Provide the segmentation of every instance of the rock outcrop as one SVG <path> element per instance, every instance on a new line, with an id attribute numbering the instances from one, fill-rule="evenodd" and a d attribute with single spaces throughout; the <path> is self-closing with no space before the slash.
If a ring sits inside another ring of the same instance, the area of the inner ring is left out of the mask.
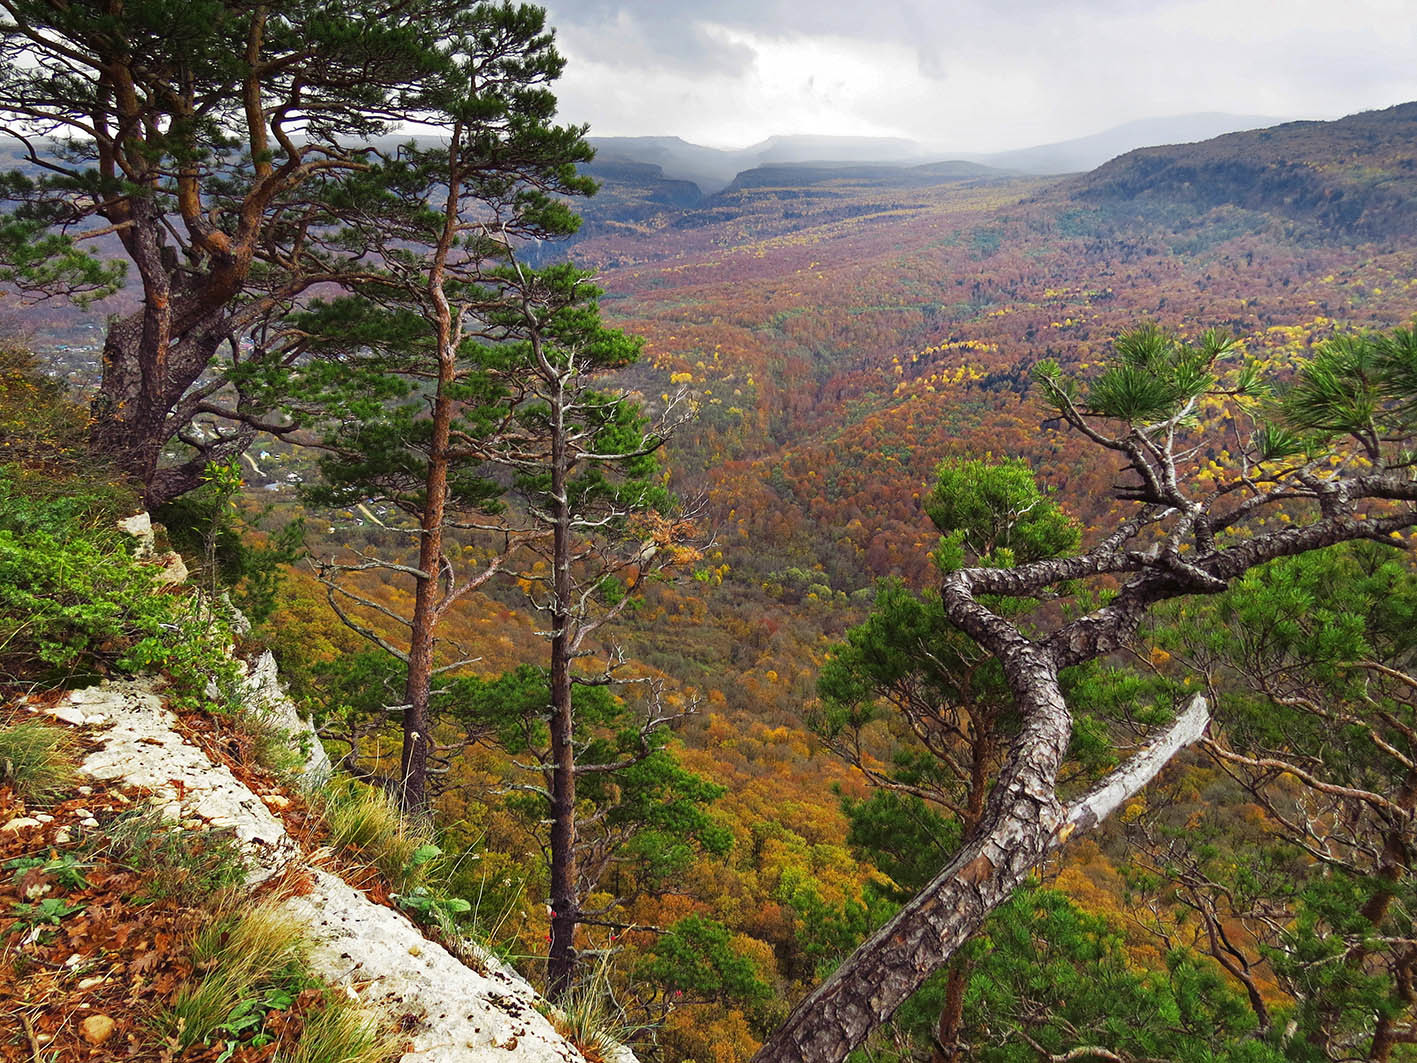
<path id="1" fill-rule="evenodd" d="M 94 781 L 147 788 L 166 816 L 190 829 L 219 828 L 233 832 L 246 853 L 253 882 L 295 870 L 312 888 L 283 902 L 308 933 L 313 972 L 357 999 L 399 1019 L 412 1043 L 404 1063 L 584 1063 L 584 1056 L 539 1012 L 536 991 L 493 956 L 468 945 L 475 966 L 464 963 L 439 944 L 428 939 L 401 913 L 374 901 L 320 865 L 321 853 L 305 854 L 266 802 L 230 771 L 183 737 L 176 714 L 168 708 L 156 681 L 134 680 L 74 691 L 43 711 L 84 731 L 89 749 L 79 771 Z M 249 708 L 268 714 L 292 734 L 304 734 L 310 752 L 306 777 L 327 777 L 330 761 L 282 691 L 268 653 L 248 669 L 244 686 Z M 624 1049 L 612 1063 L 634 1063 L 634 1056 Z"/>

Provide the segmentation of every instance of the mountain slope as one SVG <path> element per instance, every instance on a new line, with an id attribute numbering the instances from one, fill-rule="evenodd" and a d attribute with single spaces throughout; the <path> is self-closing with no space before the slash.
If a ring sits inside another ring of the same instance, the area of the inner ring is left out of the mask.
<path id="1" fill-rule="evenodd" d="M 1242 130 L 1258 129 L 1279 124 L 1281 118 L 1209 112 L 1138 120 L 1091 135 L 1064 141 L 980 156 L 965 156 L 993 166 L 1033 174 L 1065 174 L 1090 170 L 1126 152 L 1149 145 L 1174 144 L 1200 141 Z"/>
<path id="2" fill-rule="evenodd" d="M 1407 103 L 1379 111 L 1361 113 L 1333 122 L 1292 122 L 1269 129 L 1234 133 L 1196 144 L 1143 148 L 1129 153 L 1059 187 L 1057 193 L 1095 204 L 1131 205 L 1144 212 L 1150 206 L 1179 205 L 1204 209 L 1232 206 L 1307 222 L 1331 234 L 1381 239 L 1417 234 L 1417 103 Z"/>

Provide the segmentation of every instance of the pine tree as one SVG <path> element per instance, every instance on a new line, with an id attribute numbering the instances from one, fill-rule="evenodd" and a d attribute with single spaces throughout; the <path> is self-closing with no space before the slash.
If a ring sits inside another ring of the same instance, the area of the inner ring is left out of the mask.
<path id="1" fill-rule="evenodd" d="M 562 67 L 537 8 L 479 7 L 455 24 L 460 35 L 441 43 L 452 67 L 420 94 L 420 108 L 443 132 L 433 145 L 412 142 L 367 152 L 362 169 L 342 182 L 345 223 L 337 239 L 369 263 L 358 278 L 345 278 L 351 293 L 290 315 L 281 326 L 302 359 L 292 373 L 265 372 L 259 383 L 275 397 L 289 392 L 288 410 L 314 433 L 305 438 L 324 453 L 319 501 L 345 505 L 373 501 L 390 505 L 406 516 L 412 555 L 368 555 L 324 566 L 331 603 L 345 622 L 402 662 L 406 670 L 401 714 L 403 741 L 397 791 L 404 808 L 422 814 L 428 807 L 428 773 L 433 741 L 430 707 L 434 676 L 464 662 L 435 660 L 438 628 L 456 604 L 496 575 L 524 538 L 495 517 L 503 490 L 496 464 L 525 393 L 527 334 L 521 319 L 517 245 L 569 235 L 579 222 L 560 196 L 589 194 L 595 186 L 574 168 L 592 156 L 579 127 L 554 126 L 555 99 L 544 86 Z M 350 574 L 372 570 L 414 583 L 412 612 L 401 616 L 351 586 Z M 479 532 L 501 533 L 472 563 L 460 548 Z M 396 641 L 376 631 L 375 616 L 393 620 L 408 632 Z"/>
<path id="2" fill-rule="evenodd" d="M 401 122 L 444 124 L 446 99 L 473 75 L 481 79 L 462 116 L 466 158 L 481 161 L 477 179 L 497 182 L 518 165 L 520 147 L 558 136 L 523 102 L 538 99 L 561 68 L 537 8 L 447 0 L 118 0 L 70 4 L 17 0 L 0 10 L 0 120 L 26 147 L 25 166 L 2 176 L 0 189 L 18 207 L 0 230 L 6 277 L 35 291 L 95 294 L 113 286 L 114 274 L 94 250 L 100 240 L 116 241 L 135 276 L 141 305 L 116 317 L 107 331 L 90 439 L 92 453 L 141 485 L 151 508 L 196 486 L 209 461 L 228 461 L 253 439 L 272 405 L 270 393 L 253 383 L 301 354 L 299 339 L 275 328 L 272 341 L 249 344 L 313 287 L 360 279 L 371 266 L 364 246 L 345 240 L 347 223 L 367 222 L 383 201 L 364 179 L 375 165 L 365 149 Z M 191 430 L 197 417 L 223 426 L 216 434 Z"/>
<path id="3" fill-rule="evenodd" d="M 1417 430 L 1412 383 L 1417 377 L 1417 344 L 1410 333 L 1361 338 L 1362 358 L 1337 345 L 1320 351 L 1300 371 L 1283 401 L 1265 405 L 1258 367 L 1230 365 L 1239 353 L 1229 338 L 1211 332 L 1190 344 L 1149 325 L 1121 336 L 1104 370 L 1084 385 L 1044 362 L 1035 375 L 1053 417 L 1119 461 L 1130 480 L 1115 491 L 1132 509 L 1119 526 L 1073 557 L 1041 559 L 1011 567 L 964 565 L 941 581 L 941 601 L 948 620 L 999 660 L 1019 722 L 973 837 L 919 894 L 801 1002 L 755 1057 L 758 1061 L 842 1059 L 957 950 L 1043 859 L 1072 836 L 1093 827 L 1148 782 L 1175 753 L 1199 738 L 1209 718 L 1205 699 L 1195 697 L 1154 740 L 1082 797 L 1064 801 L 1057 784 L 1075 719 L 1059 677 L 1064 669 L 1101 658 L 1127 645 L 1151 607 L 1169 599 L 1221 593 L 1258 564 L 1361 538 L 1384 541 L 1417 525 L 1417 484 L 1409 471 Z M 1203 476 L 1193 459 L 1210 441 L 1217 410 L 1251 431 L 1232 447 L 1232 462 Z M 997 599 L 1072 598 L 1073 612 L 1020 619 L 999 611 Z M 1079 595 L 1089 581 L 1102 581 L 1103 595 Z"/>

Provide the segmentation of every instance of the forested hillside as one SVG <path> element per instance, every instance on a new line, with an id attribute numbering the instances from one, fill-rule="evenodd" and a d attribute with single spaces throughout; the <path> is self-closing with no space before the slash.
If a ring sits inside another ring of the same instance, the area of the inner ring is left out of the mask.
<path id="1" fill-rule="evenodd" d="M 820 745 L 818 674 L 851 626 L 864 620 L 884 577 L 923 592 L 938 578 L 929 556 L 939 535 L 924 508 L 944 458 L 1022 458 L 1092 539 L 1117 521 L 1116 467 L 1050 420 L 1029 370 L 1046 357 L 1083 376 L 1097 372 L 1117 335 L 1146 319 L 1190 335 L 1217 326 L 1241 338 L 1246 359 L 1280 379 L 1330 337 L 1358 328 L 1399 326 L 1409 318 L 1414 252 L 1313 215 L 1298 221 L 1282 203 L 1214 204 L 1154 196 L 1163 206 L 1143 212 L 1089 199 L 1085 184 L 948 172 L 929 180 L 787 167 L 763 171 L 688 208 L 658 203 L 612 222 L 630 188 L 609 175 L 577 257 L 600 268 L 608 317 L 648 340 L 645 357 L 624 376 L 651 408 L 687 386 L 699 411 L 671 442 L 667 464 L 682 496 L 706 492 L 713 546 L 693 583 L 655 587 L 620 633 L 635 657 L 701 700 L 698 713 L 678 726 L 684 763 L 727 789 L 712 806 L 736 838 L 726 863 L 707 862 L 687 896 L 640 899 L 624 921 L 657 925 L 687 915 L 722 923 L 738 955 L 750 957 L 760 984 L 805 987 L 889 910 L 876 875 L 917 882 L 873 844 L 886 814 L 844 759 Z M 1096 962 L 1171 972 L 1180 982 L 1136 984 L 1137 1008 L 1167 1008 L 1173 993 L 1231 1014 L 1252 986 L 1267 1013 L 1293 1000 L 1294 978 L 1263 957 L 1272 945 L 1235 909 L 1215 924 L 1195 920 L 1217 901 L 1165 886 L 1167 824 L 1207 822 L 1207 831 L 1267 848 L 1261 808 L 1224 770 L 1202 759 L 1160 784 L 1157 823 L 1142 818 L 1073 847 L 1044 877 L 1069 900 L 1046 895 L 1013 932 L 1083 936 L 1066 962 L 1097 979 Z M 782 1011 L 749 996 L 739 1010 L 680 1004 L 660 1036 L 671 1055 L 740 1059 Z M 467 620 L 497 634 L 479 645 L 492 672 L 523 659 L 514 598 Z M 1181 682 L 1187 671 L 1161 634 L 1143 672 Z M 1206 927 L 1225 928 L 1242 959 L 1207 960 Z M 997 1008 L 1002 968 L 974 991 L 968 1011 Z M 1197 461 L 1226 463 L 1234 446 L 1215 438 Z M 941 1004 L 912 1004 L 916 1033 Z M 1417 148 L 1392 137 L 1393 170 Z M 1007 952 L 998 964 L 1062 963 Z M 946 834 L 926 847 L 940 862 L 953 845 Z M 1069 1017 L 1065 1022 L 1098 1023 L 1102 1004 Z M 1323 160 L 1322 134 L 1305 127 L 1313 158 Z M 1197 146 L 1197 158 L 1221 157 L 1223 141 Z M 1066 932 L 1030 920 L 1082 920 Z M 976 1046 L 979 1030 L 963 1025 L 957 1035 Z M 1343 122 L 1328 126 L 1338 143 L 1350 134 Z M 1022 1040 L 1015 1058 L 1037 1058 Z"/>
<path id="2" fill-rule="evenodd" d="M 384 52 L 329 23 L 329 64 L 301 52 L 312 88 L 242 59 L 253 105 L 238 109 L 222 84 L 143 67 L 154 115 L 188 97 L 246 132 L 240 153 L 199 124 L 130 118 L 91 149 L 103 180 L 64 157 L 50 186 L 23 152 L 4 229 L 8 283 L 61 292 L 28 318 L 41 363 L 100 396 L 91 427 L 96 475 L 134 479 L 210 600 L 240 603 L 343 770 L 437 830 L 437 884 L 396 897 L 449 937 L 472 933 L 651 1061 L 1110 1059 L 1254 1062 L 1417 1059 L 1410 860 L 1417 791 L 1410 533 L 1417 383 L 1414 105 L 1128 153 L 1081 177 L 1023 176 L 974 164 L 817 159 L 787 139 L 715 189 L 664 174 L 691 147 L 669 139 L 638 144 L 667 162 L 592 155 L 576 129 L 556 125 L 549 89 L 562 64 L 533 9 L 423 5 L 443 23 L 391 25 Z M 261 96 L 319 97 L 329 116 L 293 140 Z M 61 688 L 38 643 L 25 660 L 0 654 L 8 690 Z M 83 224 L 102 253 L 25 257 L 37 233 Z M 0 423 L 0 443 L 17 446 L 53 395 Z M 446 129 L 407 145 L 383 136 L 385 118 Z M 0 634 L 30 648 L 17 604 Z M 226 57 L 217 29 L 192 43 Z M 97 179 L 111 198 L 73 196 Z"/>

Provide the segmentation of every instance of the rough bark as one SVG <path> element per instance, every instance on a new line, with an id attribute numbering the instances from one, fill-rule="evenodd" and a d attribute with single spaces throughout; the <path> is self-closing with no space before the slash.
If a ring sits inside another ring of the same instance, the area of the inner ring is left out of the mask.
<path id="1" fill-rule="evenodd" d="M 448 467 L 447 450 L 453 403 L 445 394 L 455 374 L 450 354 L 440 359 L 438 391 L 434 401 L 433 421 L 425 483 L 425 503 L 420 519 L 419 574 L 416 579 L 415 605 L 410 624 L 408 666 L 405 693 L 399 800 L 404 812 L 422 816 L 428 811 L 428 762 L 431 749 L 430 708 L 435 631 L 439 616 Z"/>
<path id="2" fill-rule="evenodd" d="M 886 1021 L 927 976 L 944 964 L 1045 855 L 1063 821 L 1063 809 L 1056 795 L 1055 780 L 1070 737 L 1070 720 L 1050 657 L 1018 638 L 1003 665 L 1012 685 L 1026 695 L 1019 707 L 1024 719 L 974 837 L 925 889 L 865 943 L 819 987 L 807 996 L 754 1056 L 755 1063 L 824 1062 L 844 1059 L 875 1027 Z"/>
<path id="3" fill-rule="evenodd" d="M 1056 672 L 1046 654 L 1026 643 L 1003 661 L 1012 687 L 1028 696 L 1021 701 L 1026 722 L 1013 745 L 975 837 L 916 898 L 857 950 L 828 980 L 807 996 L 754 1056 L 754 1063 L 828 1063 L 843 1059 L 879 1025 L 885 1022 L 926 977 L 945 964 L 983 922 L 1054 848 L 1099 822 L 1098 815 L 1146 784 L 1179 750 L 1197 738 L 1209 719 L 1205 699 L 1196 697 L 1162 736 L 1079 801 L 1065 808 L 1056 796 L 1056 777 L 1070 736 L 1071 718 L 1057 684 Z"/>
<path id="4" fill-rule="evenodd" d="M 567 489 L 568 459 L 563 388 L 559 388 L 552 406 L 551 443 L 551 513 L 553 520 L 552 566 L 553 570 L 552 636 L 550 650 L 550 754 L 552 763 L 550 865 L 551 938 L 547 966 L 548 993 L 554 1000 L 569 988 L 575 969 L 574 937 L 579 918 L 575 836 L 576 768 L 573 732 L 572 680 L 570 670 L 572 651 L 571 614 L 571 512 Z"/>

